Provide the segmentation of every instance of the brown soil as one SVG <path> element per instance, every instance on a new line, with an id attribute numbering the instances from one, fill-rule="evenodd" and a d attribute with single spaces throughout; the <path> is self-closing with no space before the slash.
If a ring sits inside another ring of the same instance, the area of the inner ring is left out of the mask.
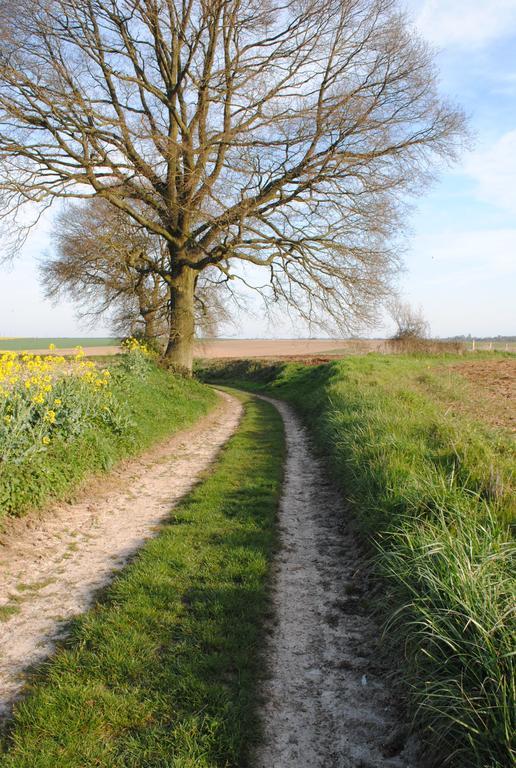
<path id="1" fill-rule="evenodd" d="M 325 355 L 323 356 L 337 357 L 347 354 L 362 354 L 383 349 L 385 343 L 381 340 L 309 339 L 253 339 L 243 340 L 213 340 L 197 342 L 195 356 L 199 358 L 213 359 L 218 358 L 265 358 L 269 359 L 314 356 Z"/>
<path id="2" fill-rule="evenodd" d="M 95 593 L 112 579 L 114 571 L 121 569 L 147 538 L 156 534 L 173 506 L 195 483 L 215 458 L 220 448 L 236 429 L 242 412 L 241 404 L 234 398 L 221 392 L 221 400 L 216 409 L 189 430 L 175 435 L 138 458 L 123 463 L 106 478 L 96 479 L 76 503 L 55 505 L 40 515 L 13 522 L 0 541 L 0 717 L 9 713 L 12 703 L 23 690 L 26 669 L 48 657 L 64 633 L 71 618 L 85 611 L 94 599 Z"/>
<path id="3" fill-rule="evenodd" d="M 477 361 L 468 361 L 451 367 L 472 382 L 486 389 L 493 395 L 500 398 L 508 399 L 512 399 L 516 398 L 516 359 L 506 358 L 491 361 L 487 360 Z"/>
<path id="4" fill-rule="evenodd" d="M 505 359 L 471 361 L 449 366 L 449 368 L 467 379 L 472 385 L 471 390 L 472 398 L 467 405 L 467 412 L 495 426 L 504 428 L 512 431 L 516 430 L 516 359 L 504 358 Z"/>
<path id="5" fill-rule="evenodd" d="M 380 630 L 371 615 L 371 584 L 357 540 L 345 515 L 345 503 L 324 473 L 322 465 L 314 455 L 307 433 L 290 406 L 273 400 L 285 423 L 287 446 L 286 474 L 279 519 L 282 547 L 277 557 L 274 590 L 275 624 L 269 628 L 271 634 L 267 655 L 270 662 L 270 677 L 264 688 L 264 743 L 257 753 L 256 768 L 415 768 L 419 765 L 415 741 L 407 740 L 406 729 L 400 727 L 398 710 L 389 681 L 389 662 L 381 655 Z"/>

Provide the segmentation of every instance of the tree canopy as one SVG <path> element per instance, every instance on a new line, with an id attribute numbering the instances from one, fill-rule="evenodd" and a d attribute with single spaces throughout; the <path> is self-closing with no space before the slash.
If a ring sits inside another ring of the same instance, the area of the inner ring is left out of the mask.
<path id="1" fill-rule="evenodd" d="M 432 54 L 410 28 L 394 0 L 20 0 L 16 14 L 6 19 L 0 46 L 0 189 L 3 215 L 11 220 L 25 203 L 43 206 L 55 199 L 99 196 L 167 245 L 167 263 L 164 272 L 171 293 L 169 355 L 180 366 L 191 366 L 193 331 L 193 297 L 198 273 L 213 266 L 227 282 L 238 276 L 241 263 L 263 266 L 273 299 L 286 301 L 308 320 L 330 315 L 344 325 L 357 317 L 367 317 L 387 287 L 397 260 L 391 240 L 401 227 L 406 194 L 419 191 L 438 158 L 453 158 L 464 129 L 463 115 L 438 95 Z"/>

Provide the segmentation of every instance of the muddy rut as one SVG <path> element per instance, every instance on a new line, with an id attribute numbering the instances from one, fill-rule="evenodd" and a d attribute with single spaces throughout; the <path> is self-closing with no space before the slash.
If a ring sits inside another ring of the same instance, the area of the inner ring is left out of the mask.
<path id="1" fill-rule="evenodd" d="M 190 489 L 215 458 L 220 448 L 236 430 L 242 411 L 241 402 L 224 393 L 220 393 L 220 402 L 214 410 L 190 429 L 176 434 L 136 459 L 124 462 L 114 471 L 85 490 L 77 503 L 56 505 L 37 518 L 33 517 L 15 523 L 11 532 L 0 539 L 0 719 L 9 714 L 13 702 L 23 690 L 26 669 L 46 658 L 66 631 L 67 623 L 91 605 L 97 591 L 108 583 L 116 570 L 122 568 L 147 538 L 155 534 L 175 503 Z"/>
<path id="2" fill-rule="evenodd" d="M 398 713 L 386 680 L 388 671 L 378 651 L 379 630 L 370 613 L 364 567 L 356 539 L 346 522 L 342 499 L 329 481 L 311 446 L 307 433 L 290 407 L 282 402 L 272 401 L 284 420 L 287 444 L 286 474 L 280 510 L 281 549 L 276 562 L 274 580 L 275 623 L 272 628 L 268 652 L 270 677 L 263 689 L 265 704 L 263 716 L 264 742 L 256 758 L 255 768 L 417 768 L 416 746 L 406 742 L 398 723 Z"/>

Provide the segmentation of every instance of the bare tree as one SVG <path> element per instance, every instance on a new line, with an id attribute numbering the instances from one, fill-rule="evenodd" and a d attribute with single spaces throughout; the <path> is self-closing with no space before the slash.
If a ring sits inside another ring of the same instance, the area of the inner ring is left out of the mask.
<path id="1" fill-rule="evenodd" d="M 213 266 L 229 281 L 242 275 L 240 264 L 262 266 L 273 300 L 286 302 L 310 322 L 326 314 L 345 326 L 355 317 L 367 317 L 386 288 L 398 260 L 389 243 L 401 226 L 405 193 L 420 189 L 436 158 L 452 158 L 463 130 L 463 115 L 438 97 L 431 54 L 399 13 L 395 0 L 22 0 L 0 47 L 0 188 L 5 216 L 12 217 L 24 203 L 50 204 L 54 198 L 97 196 L 108 201 L 167 244 L 167 256 L 162 275 L 170 290 L 170 334 L 166 353 L 178 367 L 191 367 L 194 330 L 194 289 L 198 273 Z"/>
<path id="2" fill-rule="evenodd" d="M 46 295 L 55 300 L 66 294 L 73 299 L 79 317 L 94 321 L 103 316 L 109 316 L 114 332 L 124 335 L 139 335 L 156 347 L 169 336 L 168 324 L 170 316 L 168 306 L 170 294 L 167 282 L 161 277 L 168 251 L 163 239 L 151 234 L 135 222 L 127 215 L 100 197 L 85 202 L 68 205 L 58 216 L 53 234 L 55 248 L 43 261 L 40 268 Z M 195 322 L 198 333 L 215 335 L 220 323 L 230 319 L 221 296 L 220 283 L 206 269 L 198 278 L 195 291 Z"/>
<path id="3" fill-rule="evenodd" d="M 396 328 L 393 339 L 399 341 L 423 339 L 427 338 L 429 331 L 429 327 L 428 323 L 424 317 L 422 310 L 413 308 L 410 304 L 396 297 L 390 300 L 388 304 L 389 312 L 395 324 Z"/>

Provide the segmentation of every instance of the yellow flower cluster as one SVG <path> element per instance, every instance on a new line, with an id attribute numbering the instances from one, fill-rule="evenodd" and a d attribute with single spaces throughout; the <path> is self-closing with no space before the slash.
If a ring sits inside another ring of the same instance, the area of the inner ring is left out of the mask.
<path id="1" fill-rule="evenodd" d="M 67 365 L 64 357 L 31 355 L 27 353 L 6 352 L 0 355 L 0 397 L 8 397 L 10 393 L 17 384 L 23 384 L 26 390 L 30 391 L 32 397 L 40 400 L 42 396 L 51 391 L 53 380 L 64 374 L 71 363 Z"/>
<path id="2" fill-rule="evenodd" d="M 149 350 L 145 343 L 141 342 L 137 339 L 133 337 L 125 339 L 122 343 L 122 347 L 125 352 L 139 352 L 143 354 L 149 354 Z"/>
<path id="3" fill-rule="evenodd" d="M 70 434 L 81 429 L 81 422 L 110 408 L 105 404 L 111 402 L 110 375 L 109 370 L 99 370 L 94 362 L 86 360 L 82 349 L 77 347 L 76 354 L 68 358 L 56 354 L 36 355 L 25 353 L 7 352 L 0 355 L 0 461 L 19 460 L 39 448 L 48 446 L 56 430 L 62 434 Z M 50 351 L 55 353 L 55 346 L 51 344 Z"/>
<path id="4" fill-rule="evenodd" d="M 84 352 L 81 348 L 77 348 L 77 353 L 70 358 L 54 355 L 41 356 L 25 353 L 7 352 L 0 355 L 0 397 L 7 397 L 16 385 L 21 383 L 30 392 L 32 401 L 36 404 L 40 404 L 44 402 L 48 393 L 52 391 L 53 384 L 64 375 L 73 375 L 81 378 L 97 387 L 106 387 L 109 383 L 110 374 L 108 370 L 104 370 L 100 374 L 95 363 L 84 359 Z"/>

